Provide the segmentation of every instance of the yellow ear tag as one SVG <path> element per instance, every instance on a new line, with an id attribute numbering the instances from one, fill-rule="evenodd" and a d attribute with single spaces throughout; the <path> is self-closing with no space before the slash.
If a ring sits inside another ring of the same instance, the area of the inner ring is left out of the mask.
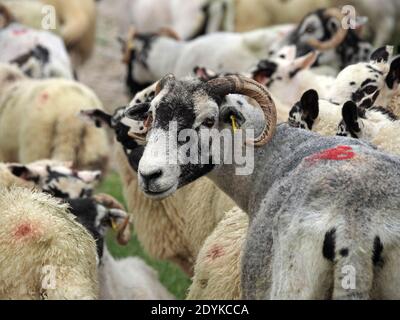
<path id="1" fill-rule="evenodd" d="M 117 231 L 117 225 L 113 219 L 111 219 L 111 226 L 114 231 Z"/>
<path id="2" fill-rule="evenodd" d="M 231 115 L 230 117 L 232 125 L 232 126 L 234 133 L 238 130 L 238 127 L 235 116 Z"/>

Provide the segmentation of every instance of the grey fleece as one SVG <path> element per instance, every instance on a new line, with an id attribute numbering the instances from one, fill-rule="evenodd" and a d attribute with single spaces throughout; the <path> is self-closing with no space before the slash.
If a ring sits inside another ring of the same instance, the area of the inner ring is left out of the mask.
<path id="1" fill-rule="evenodd" d="M 400 232 L 400 158 L 380 152 L 369 145 L 356 139 L 337 137 L 323 137 L 317 134 L 283 124 L 278 126 L 274 139 L 264 147 L 255 150 L 255 169 L 253 175 L 238 179 L 224 166 L 211 173 L 211 178 L 236 201 L 250 216 L 250 225 L 243 257 L 242 282 L 244 299 L 260 298 L 393 298 L 393 294 L 400 295 L 389 288 L 400 285 L 396 264 L 400 253 L 397 249 Z M 351 285 L 351 279 L 346 282 L 347 270 L 355 271 L 355 289 Z M 350 290 L 346 283 L 350 283 Z"/>

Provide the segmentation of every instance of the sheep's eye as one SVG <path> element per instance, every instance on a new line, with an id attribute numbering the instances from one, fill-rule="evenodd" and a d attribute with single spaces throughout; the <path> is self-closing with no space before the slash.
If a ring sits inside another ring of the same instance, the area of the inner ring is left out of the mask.
<path id="1" fill-rule="evenodd" d="M 312 25 L 308 25 L 305 30 L 306 33 L 313 33 L 315 31 L 315 27 Z"/>
<path id="2" fill-rule="evenodd" d="M 209 128 L 213 127 L 215 123 L 215 119 L 213 118 L 208 118 L 204 120 L 202 124 L 203 125 Z"/>

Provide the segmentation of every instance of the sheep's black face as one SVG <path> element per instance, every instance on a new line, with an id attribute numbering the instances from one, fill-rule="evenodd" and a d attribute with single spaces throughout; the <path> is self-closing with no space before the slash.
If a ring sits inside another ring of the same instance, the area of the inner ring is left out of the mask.
<path id="1" fill-rule="evenodd" d="M 177 81 L 172 78 L 164 78 L 161 90 L 152 102 L 149 112 L 149 120 L 151 124 L 151 129 L 148 134 L 146 148 L 139 164 L 139 185 L 146 194 L 151 197 L 162 198 L 172 194 L 175 190 L 208 173 L 213 167 L 210 153 L 202 152 L 211 142 L 211 137 L 203 138 L 206 132 L 210 133 L 210 129 L 215 128 L 218 124 L 219 109 L 216 100 L 209 94 L 207 84 L 199 80 L 185 81 Z"/>
<path id="2" fill-rule="evenodd" d="M 324 40 L 329 39 L 332 35 L 331 31 L 328 29 L 328 25 L 329 21 L 324 17 L 324 9 L 319 9 L 307 15 L 303 19 L 294 31 L 290 34 L 289 39 L 289 43 L 298 46 L 306 44 L 308 39 L 313 39 Z"/>
<path id="3" fill-rule="evenodd" d="M 301 98 L 301 100 L 296 103 L 292 108 L 289 113 L 288 122 L 292 127 L 302 128 L 303 129 L 312 130 L 314 124 L 319 114 L 319 99 L 317 91 L 311 89 L 305 92 Z"/>
<path id="4" fill-rule="evenodd" d="M 34 182 L 41 190 L 59 198 L 79 198 L 91 196 L 94 188 L 101 178 L 101 171 L 79 171 L 71 169 L 68 165 L 50 161 L 39 161 L 34 163 L 26 165 L 18 164 L 9 164 L 8 167 L 13 174 L 25 180 Z"/>
<path id="5" fill-rule="evenodd" d="M 342 108 L 342 119 L 338 126 L 337 136 L 345 136 L 355 138 L 361 138 L 363 125 L 361 121 L 362 118 L 365 119 L 365 109 L 357 107 L 357 105 L 352 101 L 347 101 Z"/>

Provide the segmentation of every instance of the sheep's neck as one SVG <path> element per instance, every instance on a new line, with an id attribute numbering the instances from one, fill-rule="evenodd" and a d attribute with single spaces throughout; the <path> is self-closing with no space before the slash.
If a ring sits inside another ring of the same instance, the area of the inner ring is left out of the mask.
<path id="1" fill-rule="evenodd" d="M 254 150 L 254 170 L 252 174 L 245 176 L 239 176 L 235 174 L 236 166 L 223 164 L 218 167 L 209 174 L 209 178 L 222 190 L 235 201 L 238 206 L 252 217 L 253 213 L 257 210 L 265 194 L 275 182 L 281 179 L 290 170 L 295 167 L 302 158 L 297 155 L 295 151 L 298 147 L 309 139 L 311 133 L 307 131 L 295 129 L 290 127 L 286 124 L 282 124 L 277 127 L 275 135 L 271 141 L 265 146 Z"/>

